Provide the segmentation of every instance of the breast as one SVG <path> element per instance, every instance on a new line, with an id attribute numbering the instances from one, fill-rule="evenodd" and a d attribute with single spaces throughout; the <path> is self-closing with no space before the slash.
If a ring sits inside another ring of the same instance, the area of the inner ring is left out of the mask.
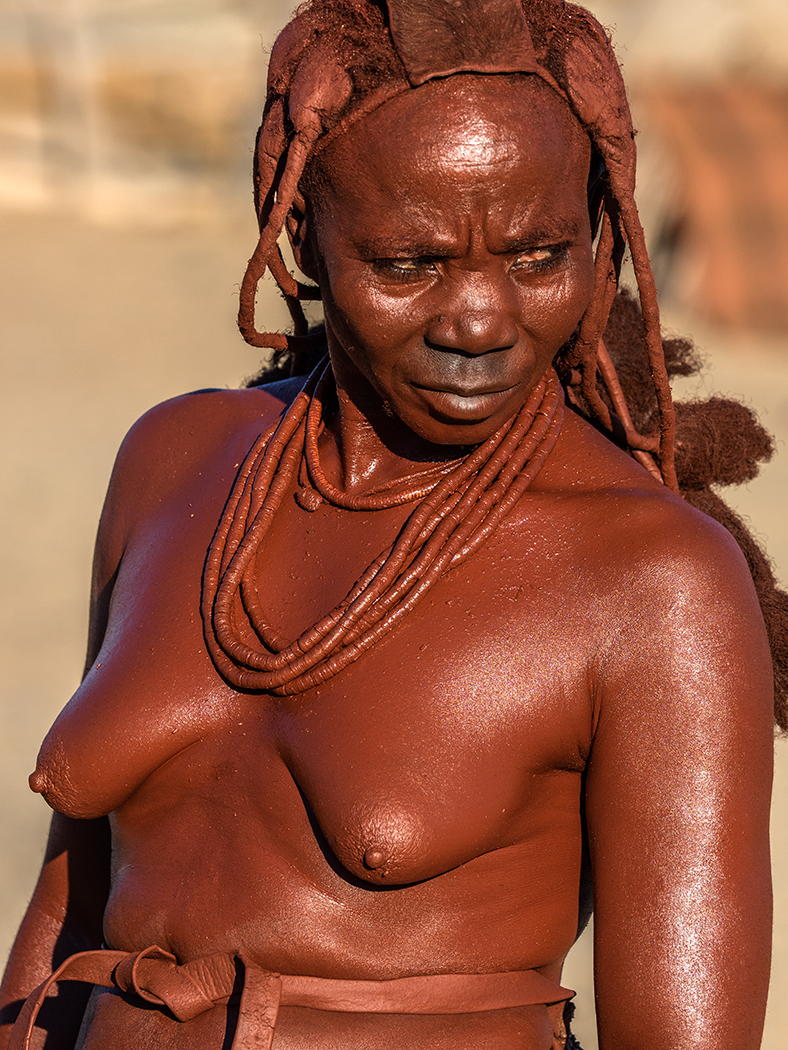
<path id="1" fill-rule="evenodd" d="M 314 826 L 342 867 L 367 884 L 401 885 L 433 878 L 486 853 L 507 847 L 551 825 L 577 819 L 577 791 L 572 792 L 573 815 L 564 812 L 566 797 L 555 789 L 556 774 L 583 769 L 577 718 L 566 715 L 564 684 L 551 658 L 514 658 L 507 642 L 507 628 L 500 621 L 484 631 L 475 616 L 458 616 L 463 600 L 457 593 L 448 605 L 443 599 L 413 614 L 403 628 L 327 686 L 277 710 L 276 723 L 281 754 L 300 789 Z"/>
<path id="2" fill-rule="evenodd" d="M 180 556 L 175 556 L 170 537 L 162 538 L 160 527 L 125 553 L 114 591 L 109 626 L 96 662 L 49 732 L 40 751 L 31 784 L 58 811 L 78 819 L 107 815 L 124 802 L 155 770 L 188 747 L 235 718 L 243 699 L 220 679 L 206 651 L 199 612 L 201 570 L 205 547 L 205 523 L 193 539 L 180 527 Z"/>
<path id="3" fill-rule="evenodd" d="M 220 687 L 213 693 L 200 689 L 182 695 L 178 704 L 170 703 L 160 677 L 150 679 L 149 690 L 141 694 L 114 687 L 110 670 L 106 675 L 89 676 L 54 723 L 43 743 L 29 781 L 32 790 L 43 795 L 50 806 L 64 815 L 79 819 L 93 819 L 111 813 L 128 800 L 155 771 L 238 715 L 237 696 L 216 696 L 224 690 Z"/>
<path id="4" fill-rule="evenodd" d="M 393 784 L 386 793 L 373 789 L 340 807 L 345 811 L 339 820 L 322 798 L 317 806 L 323 818 L 320 828 L 333 853 L 346 870 L 366 882 L 384 886 L 403 885 L 421 881 L 446 872 L 486 850 L 466 825 L 461 827 L 421 799 L 403 791 L 392 790 Z"/>

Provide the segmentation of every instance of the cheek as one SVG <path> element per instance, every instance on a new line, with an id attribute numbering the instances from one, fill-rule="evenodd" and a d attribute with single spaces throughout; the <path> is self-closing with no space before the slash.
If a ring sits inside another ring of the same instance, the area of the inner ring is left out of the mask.
<path id="1" fill-rule="evenodd" d="M 359 279 L 348 279 L 335 273 L 335 279 L 321 286 L 325 319 L 334 338 L 330 344 L 334 352 L 339 351 L 376 389 L 380 381 L 385 382 L 395 363 L 396 355 L 394 351 L 401 333 L 395 319 L 383 299 Z"/>
<path id="2" fill-rule="evenodd" d="M 426 304 L 420 303 L 420 297 L 411 295 L 386 295 L 369 278 L 368 268 L 358 267 L 329 266 L 326 270 L 327 282 L 321 285 L 326 316 L 335 332 L 349 347 L 365 346 L 366 354 L 387 359 L 391 350 L 421 335 L 426 330 L 425 311 Z"/>
<path id="3" fill-rule="evenodd" d="M 392 310 L 390 304 L 374 290 L 367 287 L 358 279 L 331 285 L 329 301 L 323 300 L 327 318 L 336 335 L 341 338 L 347 349 L 364 347 L 368 355 L 375 356 L 376 349 L 382 356 L 388 348 L 396 342 L 400 333 L 400 326 L 396 311 Z"/>
<path id="4" fill-rule="evenodd" d="M 543 332 L 561 345 L 572 335 L 592 301 L 594 286 L 594 271 L 593 258 L 589 252 L 588 257 L 578 260 L 576 265 L 559 277 L 540 299 L 539 305 Z"/>

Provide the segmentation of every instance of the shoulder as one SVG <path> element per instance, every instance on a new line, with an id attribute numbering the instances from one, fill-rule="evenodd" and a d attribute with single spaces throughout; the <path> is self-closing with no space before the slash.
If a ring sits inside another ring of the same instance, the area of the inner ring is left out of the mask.
<path id="1" fill-rule="evenodd" d="M 264 429 L 272 424 L 292 400 L 300 388 L 300 383 L 289 380 L 267 386 L 236 390 L 218 389 L 199 390 L 170 399 L 151 408 L 132 426 L 121 446 L 120 456 L 123 463 L 140 458 L 147 459 L 146 453 L 154 448 L 161 457 L 169 452 L 193 454 L 216 447 L 217 439 L 230 438 L 234 434 L 244 435 L 248 427 L 260 426 Z"/>
<path id="2" fill-rule="evenodd" d="M 652 478 L 644 469 L 581 420 L 568 414 L 562 446 L 551 462 L 540 487 L 557 543 L 581 581 L 578 592 L 592 605 L 600 627 L 598 637 L 619 667 L 692 636 L 698 644 L 718 645 L 727 637 L 735 650 L 741 648 L 734 634 L 747 638 L 759 653 L 766 653 L 762 619 L 751 575 L 739 546 L 727 530 Z"/>
<path id="3" fill-rule="evenodd" d="M 773 675 L 769 644 L 752 577 L 738 544 L 726 529 L 660 484 L 600 435 L 582 432 L 573 451 L 588 457 L 582 479 L 558 464 L 546 482 L 545 510 L 554 503 L 549 519 L 555 563 L 564 566 L 555 604 L 563 620 L 570 619 L 569 643 L 582 651 L 582 660 L 590 697 L 591 766 L 596 772 L 589 781 L 598 798 L 611 799 L 611 785 L 619 784 L 622 799 L 636 782 L 645 796 L 654 790 L 654 770 L 672 770 L 680 783 L 678 767 L 704 768 L 710 762 L 740 763 L 747 754 L 768 765 L 772 735 Z"/>
<path id="4" fill-rule="evenodd" d="M 140 488 L 154 496 L 162 486 L 169 488 L 196 472 L 237 452 L 245 454 L 252 440 L 275 422 L 300 389 L 300 383 L 290 380 L 265 387 L 235 390 L 201 390 L 168 400 L 150 409 L 131 427 L 120 448 L 113 473 L 111 487 Z"/>
<path id="5" fill-rule="evenodd" d="M 275 422 L 300 389 L 300 381 L 287 381 L 264 387 L 235 390 L 202 390 L 176 397 L 153 407 L 134 423 L 120 446 L 111 477 L 99 529 L 98 554 L 116 565 L 129 538 L 139 524 L 149 521 L 162 506 L 192 490 L 200 479 L 225 479 L 228 486 L 238 466 L 257 437 Z"/>
<path id="6" fill-rule="evenodd" d="M 607 499 L 607 519 L 599 543 L 603 551 L 611 550 L 611 579 L 616 580 L 618 593 L 608 611 L 618 619 L 617 640 L 624 640 L 624 625 L 644 641 L 672 632 L 709 634 L 721 627 L 725 633 L 733 622 L 748 620 L 756 633 L 762 630 L 761 614 L 750 572 L 738 544 L 724 527 L 667 490 L 659 492 L 630 490 Z"/>
<path id="7" fill-rule="evenodd" d="M 664 747 L 685 746 L 688 735 L 701 736 L 708 746 L 720 747 L 721 721 L 734 736 L 729 745 L 758 747 L 772 729 L 773 675 L 769 643 L 752 576 L 738 544 L 724 527 L 671 493 L 646 491 L 624 493 L 609 501 L 610 514 L 601 540 L 600 571 L 595 574 L 594 608 L 600 627 L 592 665 L 598 714 L 618 749 L 650 742 L 652 755 Z M 647 727 L 658 730 L 658 741 Z"/>
<path id="8" fill-rule="evenodd" d="M 740 565 L 749 576 L 739 547 L 726 529 L 693 507 L 653 477 L 633 459 L 572 413 L 568 413 L 559 445 L 538 480 L 536 490 L 555 503 L 557 517 L 566 518 L 567 528 L 574 530 L 576 541 L 588 554 L 623 572 L 645 573 L 655 582 L 664 581 L 666 568 L 691 570 L 693 566 Z"/>

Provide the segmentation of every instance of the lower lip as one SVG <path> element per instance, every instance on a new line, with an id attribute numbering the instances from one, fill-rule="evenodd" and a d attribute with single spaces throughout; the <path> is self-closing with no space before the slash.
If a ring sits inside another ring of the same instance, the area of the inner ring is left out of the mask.
<path id="1" fill-rule="evenodd" d="M 457 422 L 476 422 L 487 419 L 497 411 L 511 397 L 512 389 L 469 395 L 463 395 L 442 391 L 420 388 L 420 395 L 429 406 L 433 415 Z"/>

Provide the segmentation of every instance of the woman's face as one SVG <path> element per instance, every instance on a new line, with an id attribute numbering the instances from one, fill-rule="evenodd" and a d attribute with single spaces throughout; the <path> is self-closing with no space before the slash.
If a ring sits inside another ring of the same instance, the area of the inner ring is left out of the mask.
<path id="1" fill-rule="evenodd" d="M 594 260 L 586 194 L 591 145 L 563 102 L 536 79 L 461 76 L 430 84 L 397 97 L 334 141 L 320 157 L 319 179 L 296 255 L 304 270 L 321 284 L 333 367 L 339 385 L 373 422 L 379 411 L 392 412 L 421 438 L 437 444 L 473 444 L 484 440 L 516 413 L 573 331 L 591 301 Z"/>

